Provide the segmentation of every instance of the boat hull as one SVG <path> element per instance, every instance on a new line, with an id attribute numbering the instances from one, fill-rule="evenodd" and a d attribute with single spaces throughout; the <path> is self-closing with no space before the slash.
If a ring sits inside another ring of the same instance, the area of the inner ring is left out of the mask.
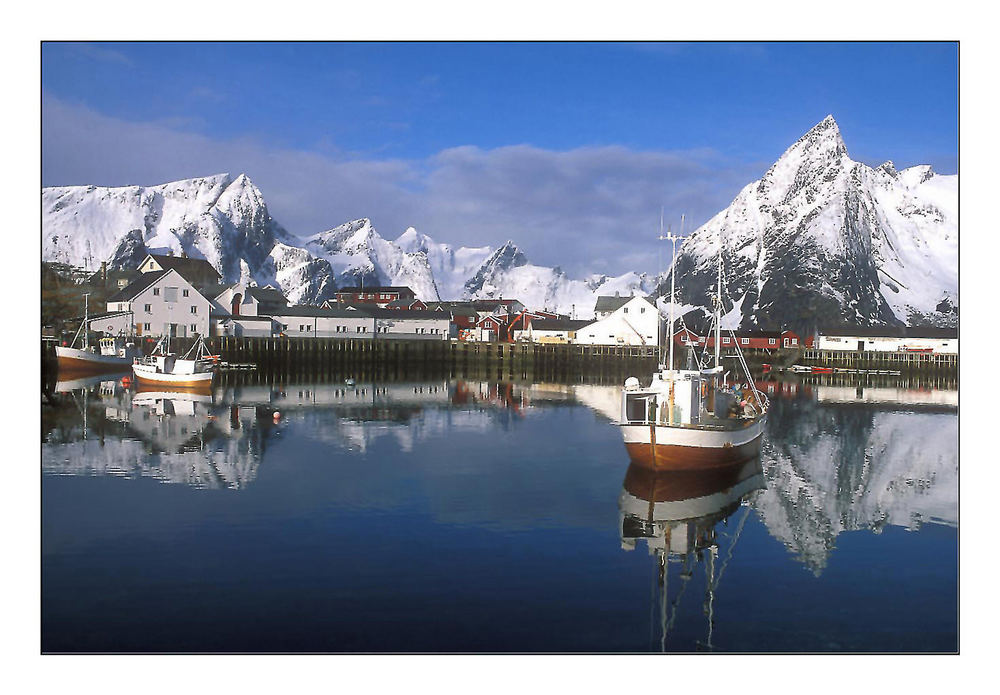
<path id="1" fill-rule="evenodd" d="M 55 346 L 58 370 L 62 372 L 92 372 L 113 371 L 126 369 L 130 366 L 131 358 L 127 358 L 100 354 L 75 348 L 60 346 Z"/>
<path id="2" fill-rule="evenodd" d="M 684 470 L 703 470 L 730 466 L 759 455 L 766 416 L 748 422 L 747 426 L 737 429 L 707 429 L 649 424 L 620 424 L 626 449 L 631 460 L 635 464 L 653 470 L 677 471 Z"/>
<path id="3" fill-rule="evenodd" d="M 189 389 L 206 389 L 211 387 L 213 372 L 202 372 L 187 374 L 173 374 L 156 371 L 155 367 L 149 365 L 133 364 L 133 372 L 137 380 L 142 383 L 156 385 L 176 389 L 180 388 Z"/>

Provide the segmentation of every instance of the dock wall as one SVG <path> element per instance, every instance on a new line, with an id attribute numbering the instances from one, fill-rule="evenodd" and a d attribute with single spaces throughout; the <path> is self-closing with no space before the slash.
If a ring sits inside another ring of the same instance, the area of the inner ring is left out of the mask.
<path id="1" fill-rule="evenodd" d="M 799 362 L 804 365 L 832 366 L 861 369 L 894 369 L 904 371 L 937 370 L 957 370 L 959 361 L 957 354 L 943 354 L 877 351 L 852 351 L 805 349 Z"/>
<path id="2" fill-rule="evenodd" d="M 278 368 L 340 369 L 347 366 L 357 367 L 442 366 L 450 371 L 471 369 L 492 373 L 572 376 L 576 374 L 627 373 L 645 374 L 656 368 L 659 350 L 654 347 L 568 345 L 547 345 L 527 343 L 487 343 L 452 341 L 386 340 L 319 338 L 251 338 L 215 337 L 206 340 L 206 344 L 226 362 L 238 364 L 251 363 L 265 369 Z"/>

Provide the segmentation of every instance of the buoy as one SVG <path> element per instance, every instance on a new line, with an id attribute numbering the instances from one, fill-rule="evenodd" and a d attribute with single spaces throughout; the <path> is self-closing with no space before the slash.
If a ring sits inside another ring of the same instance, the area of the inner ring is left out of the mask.
<path id="1" fill-rule="evenodd" d="M 125 388 L 129 388 L 131 384 L 131 378 L 127 376 L 123 376 L 121 380 L 121 385 Z"/>
<path id="2" fill-rule="evenodd" d="M 276 423 L 277 422 L 281 419 L 281 415 L 279 411 L 275 411 L 273 414 L 273 419 Z"/>

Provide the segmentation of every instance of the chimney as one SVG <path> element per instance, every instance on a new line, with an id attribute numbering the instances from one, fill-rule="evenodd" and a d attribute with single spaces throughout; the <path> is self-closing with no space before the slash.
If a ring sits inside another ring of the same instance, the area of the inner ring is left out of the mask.
<path id="1" fill-rule="evenodd" d="M 102 260 L 101 265 L 101 273 L 102 281 L 106 286 L 107 280 L 107 262 Z"/>

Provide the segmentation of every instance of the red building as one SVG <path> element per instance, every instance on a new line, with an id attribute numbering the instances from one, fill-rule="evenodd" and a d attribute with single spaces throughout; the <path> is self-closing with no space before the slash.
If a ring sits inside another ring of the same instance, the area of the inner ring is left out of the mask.
<path id="1" fill-rule="evenodd" d="M 737 342 L 741 348 L 764 349 L 775 350 L 785 348 L 795 348 L 805 346 L 799 336 L 792 331 L 761 331 L 735 331 L 735 341 L 732 332 L 726 331 L 721 331 L 721 348 L 734 347 Z M 685 346 L 689 345 L 706 347 L 714 349 L 715 343 L 715 336 L 714 332 L 708 335 L 699 335 L 687 329 L 683 328 L 674 333 L 675 344 Z"/>
<path id="2" fill-rule="evenodd" d="M 427 310 L 427 305 L 419 299 L 398 299 L 389 303 L 386 308 L 393 309 L 412 310 Z"/>
<path id="3" fill-rule="evenodd" d="M 410 301 L 415 299 L 415 294 L 409 287 L 401 286 L 373 286 L 369 287 L 348 287 L 342 288 L 336 292 L 335 299 L 338 304 L 374 304 L 381 308 L 386 308 L 390 303 L 402 300 Z"/>

